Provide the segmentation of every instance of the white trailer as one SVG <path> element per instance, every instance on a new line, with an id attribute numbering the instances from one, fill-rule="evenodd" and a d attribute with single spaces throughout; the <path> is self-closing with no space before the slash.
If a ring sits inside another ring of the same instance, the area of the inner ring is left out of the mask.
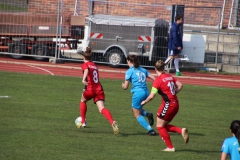
<path id="1" fill-rule="evenodd" d="M 126 64 L 126 58 L 129 54 L 133 54 L 138 56 L 141 61 L 141 64 L 146 66 L 153 65 L 156 60 L 163 59 L 167 58 L 167 42 L 169 26 L 169 22 L 165 20 L 152 18 L 142 18 L 121 16 L 103 15 L 92 15 L 86 18 L 85 33 L 84 38 L 78 48 L 78 53 L 82 53 L 88 45 L 92 48 L 93 56 L 94 61 L 101 61 L 109 63 L 112 66 L 118 66 L 122 64 Z"/>

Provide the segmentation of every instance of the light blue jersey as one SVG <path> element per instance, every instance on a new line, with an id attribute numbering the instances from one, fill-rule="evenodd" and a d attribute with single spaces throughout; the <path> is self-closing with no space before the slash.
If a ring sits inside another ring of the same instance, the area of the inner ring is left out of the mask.
<path id="1" fill-rule="evenodd" d="M 240 148 L 239 143 L 236 137 L 234 136 L 230 138 L 226 138 L 223 143 L 221 151 L 225 153 L 230 156 L 230 159 L 233 160 L 240 160 Z"/>
<path id="2" fill-rule="evenodd" d="M 137 68 L 133 68 L 135 67 L 133 66 L 129 68 L 126 73 L 125 78 L 126 81 L 130 81 L 132 83 L 132 87 L 131 92 L 133 93 L 137 91 L 145 91 L 149 89 L 147 89 L 146 80 L 149 74 L 149 72 L 145 69 L 141 67 Z"/>
<path id="3" fill-rule="evenodd" d="M 146 78 L 148 77 L 149 73 L 147 70 L 141 67 L 137 68 L 132 67 L 128 69 L 126 73 L 125 78 L 126 81 L 130 81 L 132 83 L 132 87 L 131 92 L 133 93 L 132 100 L 132 107 L 137 109 L 141 109 L 142 107 L 141 102 L 147 98 L 149 94 L 148 89 L 146 83 Z"/>

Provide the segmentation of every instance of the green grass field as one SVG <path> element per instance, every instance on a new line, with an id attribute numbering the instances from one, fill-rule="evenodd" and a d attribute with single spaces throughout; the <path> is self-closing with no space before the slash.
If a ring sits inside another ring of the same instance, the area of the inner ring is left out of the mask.
<path id="1" fill-rule="evenodd" d="M 161 152 L 166 146 L 159 136 L 151 137 L 146 135 L 147 132 L 137 123 L 131 111 L 131 95 L 129 89 L 125 92 L 121 87 L 122 81 L 106 79 L 100 79 L 105 90 L 106 98 L 106 107 L 111 111 L 114 118 L 118 121 L 120 130 L 119 135 L 115 136 L 109 123 L 98 111 L 97 107 L 92 102 L 88 102 L 87 123 L 87 128 L 81 129 L 77 129 L 74 122 L 79 115 L 79 100 L 82 92 L 83 86 L 81 82 L 81 78 L 27 74 L 0 72 L 0 96 L 12 96 L 9 98 L 0 98 L 0 159 L 13 160 L 35 160 L 39 159 L 50 160 L 56 159 L 71 160 L 75 159 L 86 160 L 144 160 L 148 159 L 177 160 L 201 160 L 205 159 L 210 160 L 220 159 L 220 151 L 222 143 L 225 138 L 230 136 L 229 130 L 229 126 L 232 120 L 240 118 L 239 114 L 240 90 L 234 89 L 185 85 L 183 89 L 178 95 L 180 102 L 180 111 L 171 124 L 181 127 L 188 127 L 190 134 L 190 142 L 186 145 L 180 135 L 174 133 L 170 133 L 172 141 L 176 149 L 176 153 L 169 153 Z M 155 114 L 160 103 L 160 98 L 156 97 L 153 101 L 144 106 L 145 109 Z M 149 82 L 149 90 L 151 85 Z"/>

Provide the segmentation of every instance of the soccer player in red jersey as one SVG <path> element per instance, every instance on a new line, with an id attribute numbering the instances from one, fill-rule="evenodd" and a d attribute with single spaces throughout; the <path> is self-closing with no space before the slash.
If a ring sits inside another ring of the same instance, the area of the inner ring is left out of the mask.
<path id="1" fill-rule="evenodd" d="M 83 75 L 82 82 L 85 86 L 81 99 L 80 106 L 80 113 L 82 117 L 82 123 L 78 124 L 78 128 L 82 127 L 86 127 L 86 122 L 85 124 L 86 117 L 87 107 L 86 103 L 93 98 L 93 102 L 97 105 L 99 111 L 110 123 L 113 129 L 114 133 L 114 134 L 118 134 L 119 130 L 117 122 L 113 120 L 111 113 L 108 109 L 106 109 L 104 105 L 105 95 L 101 84 L 99 80 L 99 75 L 98 68 L 95 64 L 95 63 L 91 61 L 92 54 L 91 52 L 91 48 L 87 47 L 85 52 L 83 54 L 83 58 L 84 62 L 81 67 L 83 72 Z"/>
<path id="2" fill-rule="evenodd" d="M 181 134 L 183 137 L 186 144 L 189 140 L 188 131 L 186 128 L 180 128 L 176 126 L 169 124 L 178 112 L 179 108 L 179 104 L 178 99 L 176 94 L 181 90 L 183 85 L 176 79 L 169 74 L 165 74 L 164 71 L 164 65 L 165 65 L 163 61 L 160 60 L 156 62 L 155 66 L 155 70 L 158 77 L 155 80 L 152 86 L 151 92 L 147 99 L 141 102 L 143 103 L 140 104 L 144 105 L 155 97 L 157 93 L 161 95 L 162 97 L 162 103 L 159 108 L 157 114 L 157 120 L 156 127 L 160 135 L 167 146 L 168 147 L 162 151 L 168 151 L 173 152 L 176 150 L 173 146 L 169 135 L 168 132 L 175 132 Z"/>

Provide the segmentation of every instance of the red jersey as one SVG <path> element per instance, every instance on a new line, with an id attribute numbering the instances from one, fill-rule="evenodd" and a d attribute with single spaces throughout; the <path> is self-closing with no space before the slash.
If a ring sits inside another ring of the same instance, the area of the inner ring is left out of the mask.
<path id="1" fill-rule="evenodd" d="M 81 66 L 83 72 L 84 74 L 84 70 L 87 69 L 88 69 L 89 73 L 88 71 L 88 74 L 86 78 L 87 83 L 88 81 L 88 85 L 84 87 L 86 88 L 84 89 L 91 90 L 102 90 L 102 87 L 100 82 L 99 79 L 98 67 L 96 66 L 94 62 L 89 61 L 84 63 Z"/>
<path id="2" fill-rule="evenodd" d="M 175 85 L 177 80 L 175 78 L 168 74 L 164 73 L 161 74 L 161 75 L 156 78 L 152 86 L 157 89 L 159 94 L 162 96 L 162 100 L 166 102 L 168 102 L 172 100 L 178 100 L 178 98 L 177 98 L 175 89 L 176 89 Z"/>

